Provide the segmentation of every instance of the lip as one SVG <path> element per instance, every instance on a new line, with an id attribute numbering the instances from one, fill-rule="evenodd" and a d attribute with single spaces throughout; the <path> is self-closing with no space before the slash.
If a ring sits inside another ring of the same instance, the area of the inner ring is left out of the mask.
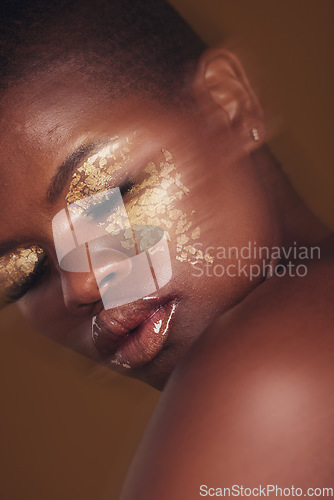
<path id="1" fill-rule="evenodd" d="M 103 361 L 111 363 L 121 368 L 131 369 L 138 368 L 152 361 L 160 353 L 167 341 L 170 332 L 172 320 L 178 303 L 173 299 L 161 303 L 161 299 L 147 298 L 137 303 L 110 310 L 104 310 L 93 319 L 92 330 L 92 336 L 95 346 Z"/>

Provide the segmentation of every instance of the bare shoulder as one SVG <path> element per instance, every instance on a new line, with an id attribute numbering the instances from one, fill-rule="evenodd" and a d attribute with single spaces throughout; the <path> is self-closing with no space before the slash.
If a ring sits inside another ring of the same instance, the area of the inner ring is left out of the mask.
<path id="1" fill-rule="evenodd" d="M 166 388 L 134 462 L 122 499 L 193 499 L 205 496 L 222 496 L 223 489 L 235 486 L 256 488 L 260 485 L 276 485 L 283 488 L 300 487 L 305 494 L 308 488 L 334 488 L 334 247 L 328 246 L 319 262 L 309 263 L 307 275 L 303 278 L 272 279 L 260 286 L 241 303 L 222 317 L 212 329 L 204 334 L 178 366 Z"/>

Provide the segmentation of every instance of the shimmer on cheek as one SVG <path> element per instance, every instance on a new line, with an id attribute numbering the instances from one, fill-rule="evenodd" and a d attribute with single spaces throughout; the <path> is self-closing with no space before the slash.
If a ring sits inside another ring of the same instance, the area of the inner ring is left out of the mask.
<path id="1" fill-rule="evenodd" d="M 193 244 L 200 239 L 201 228 L 193 224 L 192 217 L 195 213 L 195 209 L 188 213 L 182 209 L 182 199 L 190 193 L 189 188 L 184 185 L 174 163 L 172 154 L 166 150 L 162 150 L 163 157 L 161 163 L 149 162 L 144 171 L 146 175 L 143 181 L 131 189 L 131 197 L 126 203 L 126 209 L 131 225 L 143 226 L 149 225 L 162 227 L 165 231 L 167 238 L 171 241 L 176 238 L 176 259 L 182 262 L 187 262 L 193 265 L 203 259 L 211 261 L 212 257 L 196 249 Z"/>
<path id="2" fill-rule="evenodd" d="M 21 287 L 31 278 L 40 262 L 44 257 L 44 252 L 39 246 L 32 246 L 28 248 L 19 248 L 14 252 L 12 252 L 0 258 L 0 285 L 1 289 L 0 302 L 0 307 L 8 303 L 13 301 L 13 296 L 17 291 L 17 289 Z"/>

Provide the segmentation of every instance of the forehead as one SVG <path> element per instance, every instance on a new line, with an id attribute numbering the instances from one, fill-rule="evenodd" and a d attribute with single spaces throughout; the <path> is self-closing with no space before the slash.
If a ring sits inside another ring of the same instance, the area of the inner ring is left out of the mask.
<path id="1" fill-rule="evenodd" d="M 94 115 L 98 113 L 98 94 L 93 94 L 91 86 L 88 81 L 82 81 L 75 77 L 75 72 L 60 66 L 53 71 L 32 75 L 23 82 L 7 91 L 1 102 L 0 137 L 0 146 L 1 198 L 4 211 L 10 207 L 12 212 L 22 209 L 33 211 L 33 203 L 44 195 L 57 167 L 70 151 L 88 132 L 88 128 L 83 119 L 86 115 L 92 124 Z M 12 222 L 12 217 L 2 217 L 2 226 Z M 95 110 L 93 115 L 92 110 L 95 104 Z M 90 130 L 94 129 L 93 124 Z"/>
<path id="2" fill-rule="evenodd" d="M 60 64 L 47 71 L 29 75 L 20 83 L 8 91 L 2 100 L 2 110 L 0 136 L 0 140 L 10 133 L 14 141 L 13 146 L 17 149 L 16 139 L 20 141 L 31 149 L 42 146 L 51 147 L 56 144 L 60 147 L 65 136 L 67 141 L 71 141 L 78 132 L 87 132 L 87 119 L 93 129 L 98 123 L 102 125 L 110 111 L 116 112 L 115 101 L 112 108 L 108 107 L 108 114 L 104 105 L 110 98 L 107 91 L 107 85 L 100 79 L 93 80 L 91 74 L 82 68 L 71 68 L 69 64 Z"/>
<path id="3" fill-rule="evenodd" d="M 57 63 L 51 70 L 28 75 L 25 80 L 9 90 L 1 101 L 0 132 L 0 143 L 2 152 L 10 150 L 12 158 L 20 156 L 20 151 L 29 162 L 31 154 L 43 155 L 43 153 L 62 156 L 67 149 L 74 146 L 86 136 L 91 137 L 110 133 L 110 127 L 119 133 L 126 132 L 149 125 L 150 121 L 161 114 L 162 108 L 155 99 L 140 98 L 136 96 L 120 96 L 112 90 L 112 75 L 105 72 L 98 72 L 85 66 L 75 65 L 71 63 Z"/>

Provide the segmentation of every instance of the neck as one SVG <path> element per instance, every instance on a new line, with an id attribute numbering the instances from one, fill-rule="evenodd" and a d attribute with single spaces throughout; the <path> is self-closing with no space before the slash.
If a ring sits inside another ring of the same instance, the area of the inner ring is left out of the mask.
<path id="1" fill-rule="evenodd" d="M 259 178 L 268 194 L 268 202 L 271 204 L 276 216 L 280 227 L 282 244 L 286 245 L 290 245 L 294 242 L 305 246 L 317 243 L 329 236 L 332 232 L 314 215 L 291 185 L 289 180 L 274 156 L 271 152 L 268 146 L 264 146 L 259 151 L 254 154 L 254 158 Z"/>

